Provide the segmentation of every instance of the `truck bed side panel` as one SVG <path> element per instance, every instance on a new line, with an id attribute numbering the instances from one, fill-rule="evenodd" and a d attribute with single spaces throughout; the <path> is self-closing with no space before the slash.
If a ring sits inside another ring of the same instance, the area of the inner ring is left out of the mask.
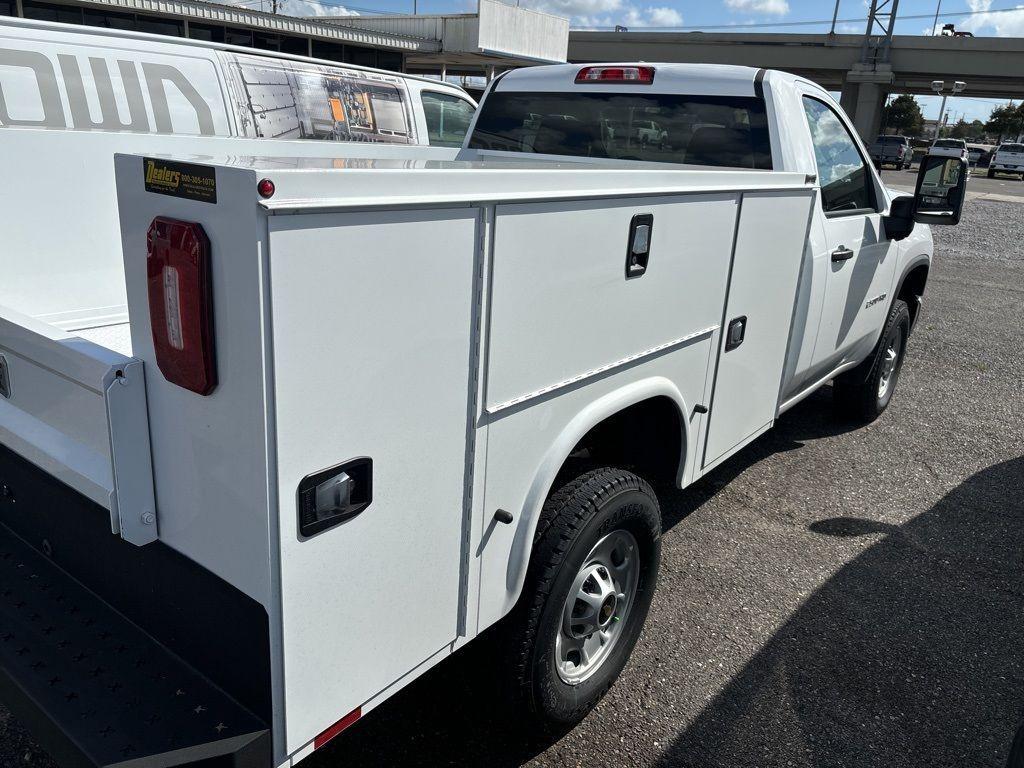
<path id="1" fill-rule="evenodd" d="M 280 518 L 282 614 L 288 752 L 293 752 L 457 638 L 464 545 L 468 424 L 479 234 L 476 209 L 270 216 L 270 265 Z M 303 477 L 359 457 L 371 457 L 373 502 L 356 517 L 304 540 L 297 529 L 297 488 Z"/>

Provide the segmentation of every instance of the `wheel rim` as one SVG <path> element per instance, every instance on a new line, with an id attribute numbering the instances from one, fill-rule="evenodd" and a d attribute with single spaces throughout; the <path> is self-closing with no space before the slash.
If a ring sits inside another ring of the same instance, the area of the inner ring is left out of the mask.
<path id="1" fill-rule="evenodd" d="M 640 553 L 634 536 L 626 530 L 616 530 L 597 542 L 585 559 L 575 578 L 563 608 L 561 621 L 555 644 L 555 665 L 561 679 L 569 685 L 578 685 L 593 675 L 607 659 L 623 634 L 634 602 L 640 570 Z"/>
<path id="2" fill-rule="evenodd" d="M 902 343 L 902 337 L 898 331 L 890 339 L 884 353 L 878 387 L 878 400 L 884 399 L 889 392 L 894 381 L 899 360 Z"/>

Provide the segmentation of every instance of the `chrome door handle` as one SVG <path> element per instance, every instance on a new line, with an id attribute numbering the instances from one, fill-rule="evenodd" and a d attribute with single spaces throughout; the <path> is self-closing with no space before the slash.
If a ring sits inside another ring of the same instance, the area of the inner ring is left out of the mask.
<path id="1" fill-rule="evenodd" d="M 851 259 L 854 255 L 854 251 L 844 246 L 840 246 L 831 253 L 831 262 L 842 262 Z"/>

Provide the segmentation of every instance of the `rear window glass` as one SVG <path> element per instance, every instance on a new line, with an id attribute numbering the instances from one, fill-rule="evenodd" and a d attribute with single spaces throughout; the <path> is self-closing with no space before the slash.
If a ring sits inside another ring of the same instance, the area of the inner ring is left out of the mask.
<path id="1" fill-rule="evenodd" d="M 1005 152 L 1024 153 L 1024 144 L 1014 143 L 1012 144 L 1004 144 L 1000 146 L 998 151 Z"/>
<path id="2" fill-rule="evenodd" d="M 731 97 L 659 94 L 494 92 L 484 100 L 469 147 L 473 148 L 532 153 L 762 169 L 772 169 L 769 133 L 763 100 L 753 97 Z"/>
<path id="3" fill-rule="evenodd" d="M 229 92 L 237 115 L 241 136 L 258 138 L 302 139 L 397 143 L 410 144 L 416 141 L 406 83 L 401 77 L 357 70 L 235 54 L 222 54 L 225 58 Z"/>
<path id="4" fill-rule="evenodd" d="M 964 148 L 965 144 L 961 141 L 949 139 L 942 139 L 935 142 L 933 146 L 939 147 L 950 148 Z"/>
<path id="5" fill-rule="evenodd" d="M 906 143 L 906 139 L 904 137 L 896 136 L 882 136 L 877 140 L 881 143 L 888 144 L 899 144 L 901 145 Z"/>

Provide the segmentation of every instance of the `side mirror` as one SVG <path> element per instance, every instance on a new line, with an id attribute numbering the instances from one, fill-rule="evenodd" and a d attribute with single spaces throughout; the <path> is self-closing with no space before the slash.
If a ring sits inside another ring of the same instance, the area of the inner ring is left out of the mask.
<path id="1" fill-rule="evenodd" d="M 924 156 L 920 166 L 914 198 L 915 204 L 913 220 L 919 223 L 942 225 L 954 225 L 959 223 L 965 198 L 967 175 L 967 165 L 961 157 L 946 157 L 928 154 Z"/>

